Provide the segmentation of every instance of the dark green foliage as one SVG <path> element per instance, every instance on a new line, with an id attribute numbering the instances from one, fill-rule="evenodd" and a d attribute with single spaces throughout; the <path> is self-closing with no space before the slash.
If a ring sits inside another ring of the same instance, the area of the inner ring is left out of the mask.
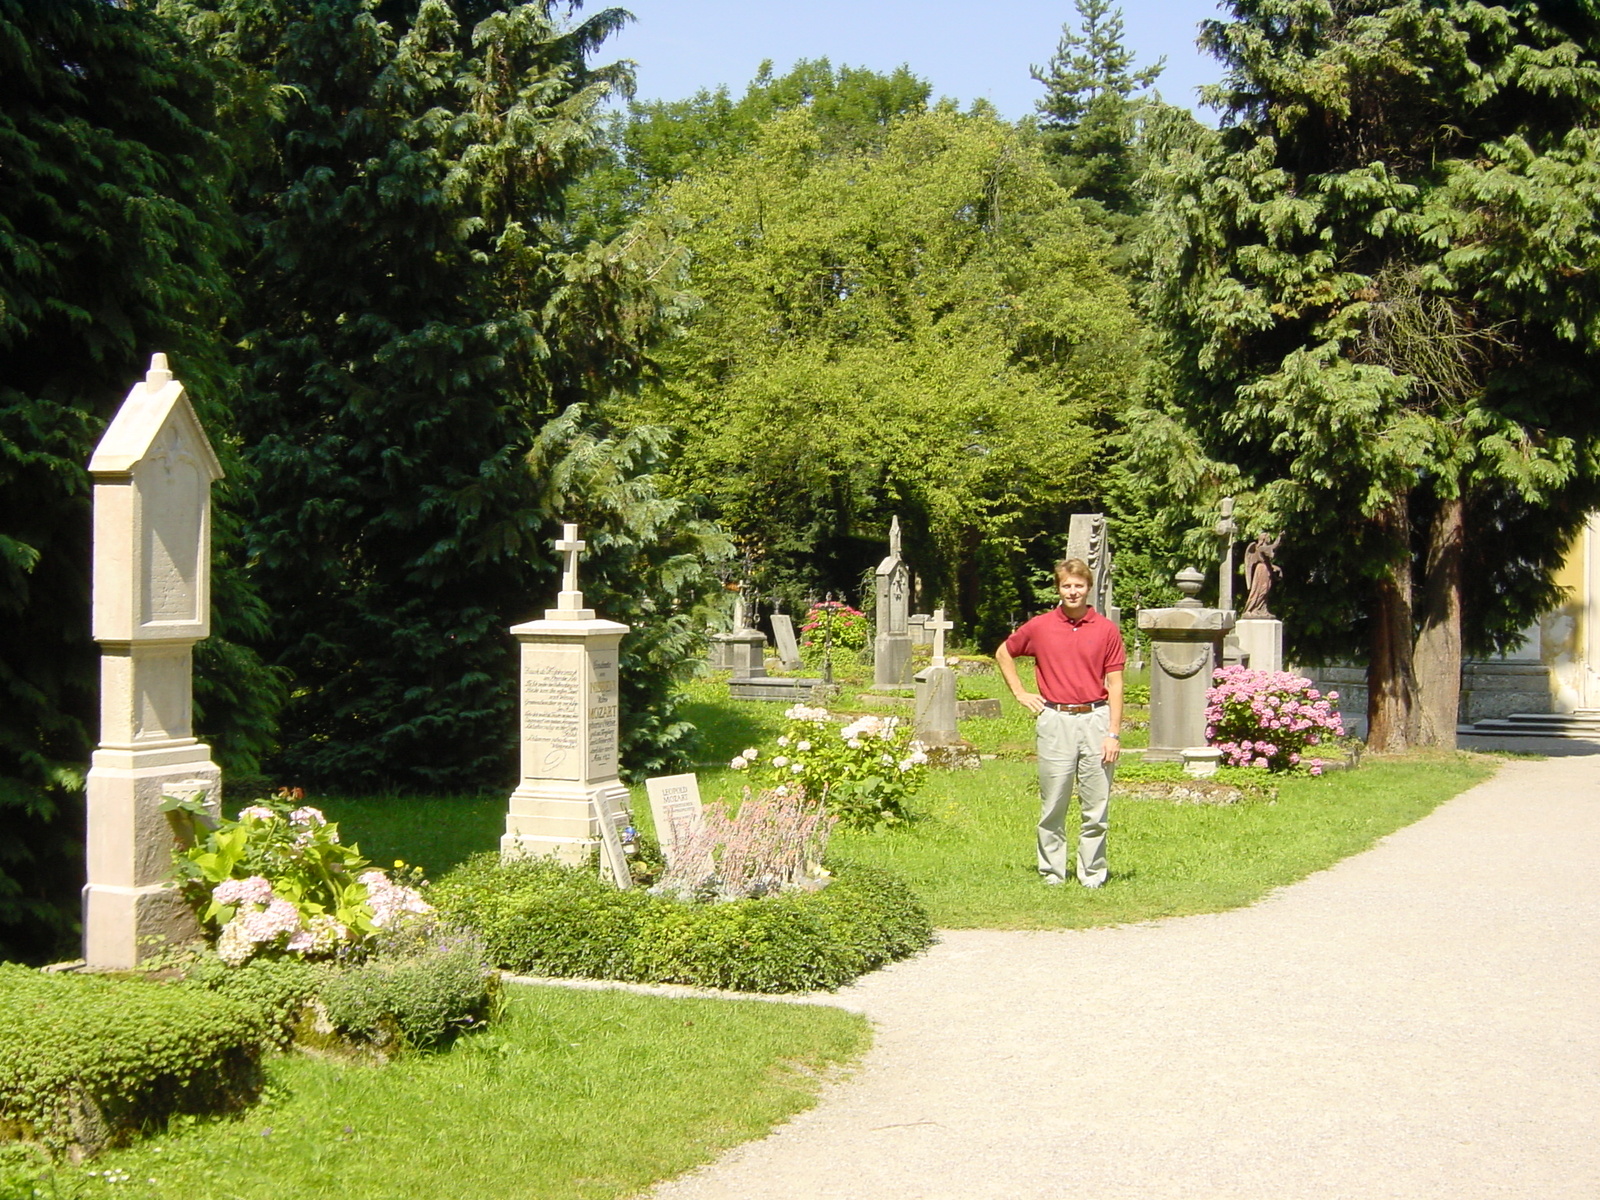
<path id="1" fill-rule="evenodd" d="M 547 859 L 502 864 L 497 856 L 483 854 L 436 883 L 429 897 L 447 914 L 480 930 L 493 960 L 506 969 L 533 974 L 666 982 L 757 992 L 785 992 L 838 988 L 866 971 L 927 947 L 933 936 L 925 913 L 907 888 L 882 869 L 841 865 L 831 885 L 818 892 L 712 904 L 684 904 L 639 890 L 620 892 L 589 871 L 565 867 Z"/>
<path id="2" fill-rule="evenodd" d="M 485 967 L 482 943 L 472 934 L 439 932 L 403 939 L 388 938 L 374 957 L 362 963 L 325 972 L 318 995 L 330 1023 L 343 1036 L 363 1042 L 421 1050 L 435 1049 L 448 1043 L 457 1033 L 486 1022 L 498 991 L 498 977 Z"/>
<path id="3" fill-rule="evenodd" d="M 70 0 L 47 4 L 0 0 L 0 363 L 0 825 L 0 958 L 40 959 L 65 950 L 73 935 L 81 876 L 82 777 L 94 737 L 97 652 L 89 637 L 90 493 L 86 464 L 105 422 L 159 350 L 186 384 L 230 475 L 237 476 L 238 458 L 228 441 L 231 377 L 218 329 L 230 301 L 221 257 L 231 232 L 220 192 L 226 166 L 212 128 L 210 79 L 145 6 Z M 223 766 L 247 765 L 269 736 L 274 682 L 235 641 L 260 614 L 248 589 L 224 556 L 215 575 L 214 639 L 200 655 L 196 697 L 211 728 L 227 731 L 216 747 Z M 215 521 L 220 546 L 230 542 L 230 519 L 224 510 Z"/>
<path id="4" fill-rule="evenodd" d="M 1204 527 L 1217 494 L 1238 490 L 1246 533 L 1285 529 L 1281 602 L 1299 656 L 1366 653 L 1371 661 L 1374 738 L 1386 748 L 1453 737 L 1460 650 L 1501 647 L 1556 597 L 1549 574 L 1600 493 L 1596 463 L 1600 223 L 1592 200 L 1600 135 L 1600 42 L 1548 23 L 1537 5 L 1504 9 L 1467 0 L 1382 5 L 1341 0 L 1235 0 L 1229 20 L 1207 23 L 1203 39 L 1229 70 L 1212 99 L 1227 111 L 1222 131 L 1167 130 L 1150 237 L 1151 306 L 1163 331 L 1170 400 L 1165 415 L 1141 415 L 1140 458 L 1182 522 Z"/>
<path id="5" fill-rule="evenodd" d="M 594 157 L 597 106 L 621 75 L 588 67 L 587 59 L 625 17 L 611 8 L 564 28 L 550 3 L 218 2 L 177 4 L 192 35 L 229 81 L 231 106 L 241 113 L 234 201 L 249 239 L 241 269 L 244 388 L 240 422 L 254 476 L 246 548 L 274 617 L 264 643 L 295 679 L 274 768 L 284 779 L 365 787 L 501 784 L 511 773 L 513 652 L 506 629 L 551 590 L 544 485 L 524 465 L 540 425 L 572 403 L 625 385 L 640 367 L 642 339 L 657 319 L 661 246 L 641 237 L 610 246 L 580 245 L 562 223 L 566 191 Z"/>
<path id="6" fill-rule="evenodd" d="M 91 1153 L 121 1143 L 175 1114 L 228 1111 L 253 1101 L 259 1090 L 263 1031 L 259 1013 L 248 1004 L 179 985 L 66 974 L 46 975 L 11 964 L 0 964 L 0 1134 L 36 1142 L 58 1155 L 76 1147 Z"/>
<path id="7" fill-rule="evenodd" d="M 317 992 L 324 976 L 324 968 L 297 957 L 269 958 L 257 957 L 239 966 L 229 966 L 212 954 L 200 954 L 183 966 L 184 974 L 189 981 L 199 987 L 247 1005 L 261 1016 L 266 1038 L 274 1047 L 282 1048 L 291 1041 L 305 1005 Z"/>

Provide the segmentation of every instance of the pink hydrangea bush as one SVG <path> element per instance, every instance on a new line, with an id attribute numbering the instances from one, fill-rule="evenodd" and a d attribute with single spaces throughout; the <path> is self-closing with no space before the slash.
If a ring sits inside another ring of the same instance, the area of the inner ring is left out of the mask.
<path id="1" fill-rule="evenodd" d="M 434 911 L 417 890 L 372 867 L 355 846 L 342 844 L 337 826 L 315 807 L 299 804 L 304 794 L 286 789 L 272 799 L 245 807 L 234 820 L 222 819 L 178 856 L 176 872 L 185 890 L 201 910 L 202 924 L 215 935 L 218 954 L 229 965 L 241 965 L 257 955 L 289 955 L 307 958 L 333 958 L 362 953 L 378 931 L 393 929 L 405 920 Z"/>
<path id="2" fill-rule="evenodd" d="M 809 663 L 820 663 L 824 654 L 825 646 L 830 645 L 834 652 L 859 651 L 867 645 L 871 634 L 871 624 L 863 612 L 840 601 L 820 601 L 811 606 L 802 621 L 798 633 L 802 658 Z"/>
<path id="3" fill-rule="evenodd" d="M 1270 672 L 1231 666 L 1213 671 L 1214 685 L 1207 691 L 1206 734 L 1209 743 L 1222 752 L 1224 765 L 1288 772 L 1304 769 L 1313 775 L 1323 774 L 1322 758 L 1305 753 L 1310 749 L 1345 734 L 1337 708 L 1338 692 L 1321 693 L 1308 679 L 1289 672 Z"/>

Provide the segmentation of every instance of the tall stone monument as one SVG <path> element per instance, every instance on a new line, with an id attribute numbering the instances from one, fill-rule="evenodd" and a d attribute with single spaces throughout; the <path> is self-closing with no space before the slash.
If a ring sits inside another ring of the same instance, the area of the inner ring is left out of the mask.
<path id="1" fill-rule="evenodd" d="M 556 609 L 546 610 L 543 619 L 511 627 L 520 655 L 519 706 L 520 782 L 511 795 L 501 850 L 504 857 L 552 855 L 569 863 L 581 863 L 598 844 L 620 885 L 626 868 L 612 861 L 611 846 L 617 824 L 626 824 L 630 793 L 617 777 L 619 713 L 618 652 L 627 625 L 599 618 L 585 605 L 578 581 L 578 556 L 585 546 L 575 525 L 567 524 L 555 546 L 566 558 Z M 612 822 L 609 832 L 602 827 L 603 819 Z"/>
<path id="2" fill-rule="evenodd" d="M 1113 601 L 1113 560 L 1109 540 L 1107 522 L 1103 513 L 1073 514 L 1070 519 L 1066 553 L 1066 558 L 1078 558 L 1087 563 L 1093 575 L 1093 585 L 1088 602 L 1097 612 L 1115 622 L 1120 622 L 1120 611 Z"/>
<path id="3" fill-rule="evenodd" d="M 93 967 L 128 968 L 161 949 L 162 942 L 183 942 L 200 934 L 195 918 L 170 881 L 173 848 L 182 842 L 181 826 L 159 809 L 164 795 L 204 796 L 215 811 L 220 804 L 221 772 L 192 733 L 192 647 L 210 634 L 210 484 L 223 473 L 193 408 L 162 354 L 155 354 L 145 380 L 133 387 L 99 443 L 88 466 L 93 482 L 92 635 L 101 644 L 100 739 L 87 779 L 87 884 L 84 890 L 84 959 Z"/>
<path id="4" fill-rule="evenodd" d="M 1138 628 L 1149 635 L 1151 645 L 1149 746 L 1143 761 L 1180 761 L 1186 748 L 1205 746 L 1206 693 L 1212 682 L 1212 670 L 1220 664 L 1223 639 L 1235 623 L 1235 614 L 1228 610 L 1205 608 L 1196 597 L 1204 577 L 1191 566 L 1179 572 L 1175 581 L 1185 597 L 1171 608 L 1140 610 L 1137 615 Z"/>
<path id="5" fill-rule="evenodd" d="M 874 688 L 901 688 L 911 684 L 912 643 L 909 628 L 910 604 L 910 573 L 902 556 L 900 523 L 896 515 L 891 522 L 889 553 L 880 563 L 876 572 L 876 618 L 877 632 L 874 644 Z"/>
<path id="6" fill-rule="evenodd" d="M 1218 578 L 1218 608 L 1225 611 L 1233 611 L 1234 559 L 1234 544 L 1239 527 L 1234 519 L 1234 497 L 1228 496 L 1221 499 L 1214 531 L 1222 541 L 1222 554 Z M 1237 630 L 1225 635 L 1222 656 L 1224 665 L 1238 664 L 1249 659 L 1249 652 L 1241 647 Z"/>

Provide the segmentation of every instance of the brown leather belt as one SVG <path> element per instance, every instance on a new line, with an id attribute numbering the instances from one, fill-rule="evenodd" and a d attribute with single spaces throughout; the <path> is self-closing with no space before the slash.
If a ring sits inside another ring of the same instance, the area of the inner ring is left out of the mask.
<path id="1" fill-rule="evenodd" d="M 1069 714 L 1085 714 L 1106 706 L 1108 702 L 1104 700 L 1082 704 L 1070 704 L 1045 701 L 1046 707 Z"/>

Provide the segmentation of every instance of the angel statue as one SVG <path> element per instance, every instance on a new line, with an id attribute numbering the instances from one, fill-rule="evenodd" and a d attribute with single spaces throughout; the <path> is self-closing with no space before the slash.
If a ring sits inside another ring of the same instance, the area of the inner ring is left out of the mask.
<path id="1" fill-rule="evenodd" d="M 1272 588 L 1275 578 L 1281 575 L 1281 570 L 1275 563 L 1275 553 L 1282 540 L 1282 534 L 1274 538 L 1259 537 L 1247 546 L 1244 559 L 1244 571 L 1249 590 L 1242 617 L 1270 619 L 1274 616 L 1267 608 L 1267 598 Z"/>

